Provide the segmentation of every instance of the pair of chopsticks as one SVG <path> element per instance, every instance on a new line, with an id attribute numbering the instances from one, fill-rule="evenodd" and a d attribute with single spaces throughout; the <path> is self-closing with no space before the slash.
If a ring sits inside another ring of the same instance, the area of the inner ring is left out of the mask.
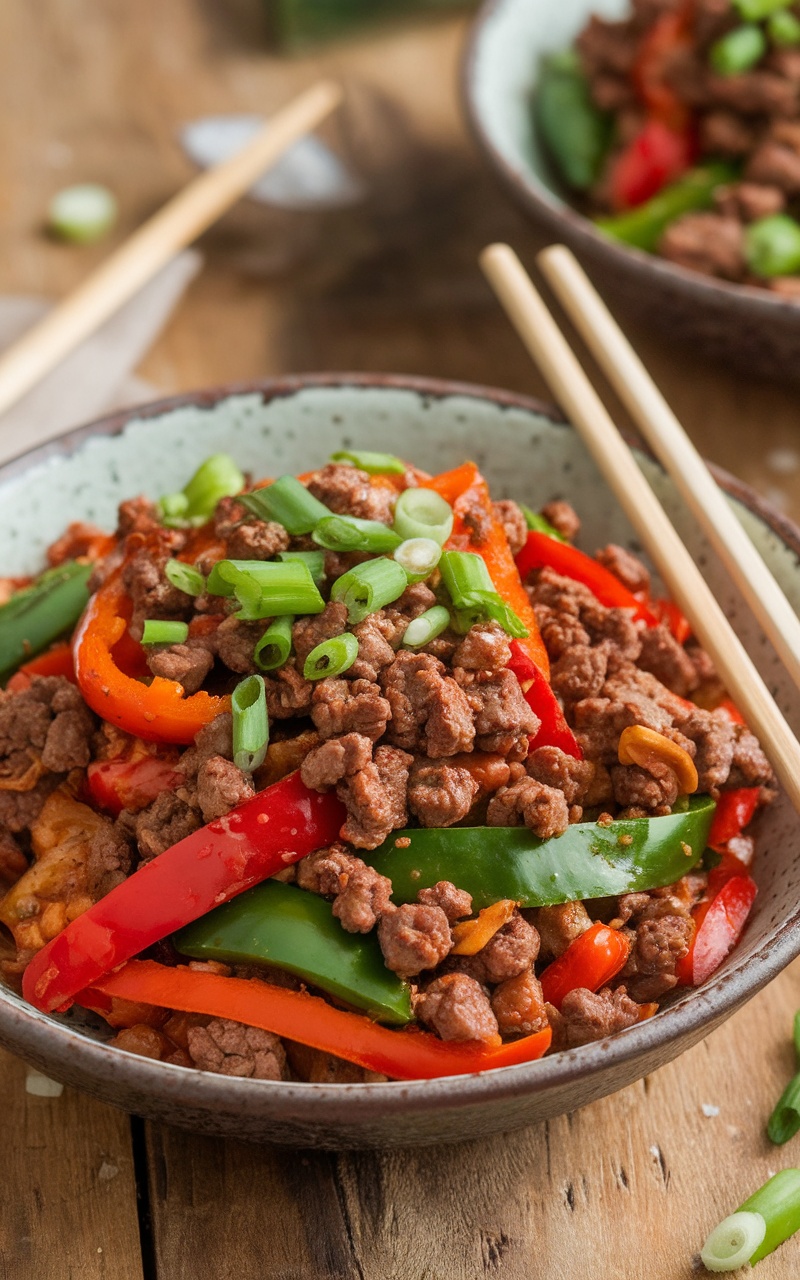
<path id="1" fill-rule="evenodd" d="M 761 744 L 794 808 L 800 813 L 800 745 L 638 465 L 631 452 L 517 256 L 509 246 L 496 243 L 482 252 L 481 265 L 518 333 L 559 402 L 578 431 L 672 595 L 712 659 L 728 691 Z M 537 260 L 545 277 L 696 518 L 795 682 L 800 687 L 800 621 L 734 514 L 700 456 L 576 259 L 566 247 L 554 245 L 539 254 Z"/>

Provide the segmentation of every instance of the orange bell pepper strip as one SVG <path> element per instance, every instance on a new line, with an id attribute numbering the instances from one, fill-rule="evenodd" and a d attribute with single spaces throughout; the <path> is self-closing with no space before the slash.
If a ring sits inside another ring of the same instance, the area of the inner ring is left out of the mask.
<path id="1" fill-rule="evenodd" d="M 453 942 L 452 954 L 461 955 L 476 955 L 512 917 L 517 905 L 516 901 L 505 899 L 497 902 L 481 910 L 476 918 L 455 925 L 452 930 Z"/>
<path id="2" fill-rule="evenodd" d="M 210 695 L 202 690 L 187 698 L 180 683 L 155 676 L 148 686 L 122 671 L 112 651 L 127 631 L 130 606 L 129 598 L 118 578 L 111 578 L 91 599 L 73 638 L 73 650 L 78 684 L 85 701 L 101 718 L 118 726 L 132 735 L 150 741 L 190 744 L 200 729 L 230 707 L 230 698 Z"/>
<path id="3" fill-rule="evenodd" d="M 18 692 L 29 688 L 33 676 L 63 676 L 73 683 L 77 683 L 71 646 L 65 642 L 57 645 L 21 666 L 7 683 L 6 690 L 13 692 Z"/>
<path id="4" fill-rule="evenodd" d="M 630 953 L 631 945 L 626 935 L 601 923 L 596 923 L 571 943 L 563 954 L 550 964 L 541 975 L 541 982 L 544 999 L 558 1009 L 569 992 L 580 987 L 595 992 L 608 983 L 624 966 Z"/>
<path id="5" fill-rule="evenodd" d="M 519 640 L 519 645 L 549 680 L 549 658 L 540 634 L 534 610 L 521 579 L 504 530 L 494 511 L 487 484 L 474 463 L 468 462 L 450 472 L 440 474 L 423 483 L 422 487 L 433 489 L 453 506 L 455 520 L 452 533 L 446 545 L 447 549 L 467 551 L 480 555 L 484 561 L 496 590 L 507 604 L 515 611 L 528 631 L 528 636 Z"/>
<path id="6" fill-rule="evenodd" d="M 260 980 L 228 977 L 181 967 L 169 967 L 150 960 L 132 960 L 79 994 L 79 1003 L 101 1014 L 111 1011 L 111 1000 L 120 998 L 184 1012 L 198 1013 L 232 1020 L 272 1032 L 397 1079 L 412 1080 L 466 1074 L 528 1062 L 540 1058 L 550 1046 L 552 1032 L 548 1029 L 504 1045 L 495 1036 L 492 1042 L 444 1042 L 432 1034 L 413 1028 L 398 1031 L 375 1023 L 363 1015 L 336 1008 L 319 997 L 274 986 Z"/>

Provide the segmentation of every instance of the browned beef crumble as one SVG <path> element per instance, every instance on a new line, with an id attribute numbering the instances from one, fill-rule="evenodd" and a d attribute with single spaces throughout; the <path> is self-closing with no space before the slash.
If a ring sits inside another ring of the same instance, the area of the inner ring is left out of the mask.
<path id="1" fill-rule="evenodd" d="M 607 986 L 595 994 L 581 987 L 568 993 L 564 998 L 560 1011 L 548 1004 L 546 1008 L 549 1022 L 553 1033 L 553 1046 L 556 1051 L 576 1047 L 606 1037 L 635 1024 L 640 1018 L 640 1006 L 629 997 L 624 985 L 613 990 Z"/>
<path id="2" fill-rule="evenodd" d="M 193 1065 L 223 1075 L 268 1080 L 287 1079 L 286 1056 L 281 1040 L 270 1032 L 225 1019 L 213 1019 L 206 1027 L 196 1026 L 188 1030 L 188 1049 Z"/>
<path id="3" fill-rule="evenodd" d="M 428 985 L 416 1004 L 415 1011 L 418 1019 L 436 1032 L 443 1040 L 458 1041 L 477 1041 L 489 1038 L 498 1033 L 498 1023 L 488 996 L 479 982 L 463 973 L 450 973 L 436 979 Z"/>

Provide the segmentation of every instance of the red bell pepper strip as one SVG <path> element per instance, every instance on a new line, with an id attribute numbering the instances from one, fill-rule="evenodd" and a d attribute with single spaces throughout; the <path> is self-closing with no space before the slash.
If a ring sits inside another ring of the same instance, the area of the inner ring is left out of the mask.
<path id="1" fill-rule="evenodd" d="M 651 118 L 621 153 L 612 161 L 609 176 L 610 197 L 613 209 L 618 212 L 638 207 L 690 169 L 696 157 L 697 150 L 693 134 L 687 126 L 675 127 L 657 118 Z"/>
<path id="2" fill-rule="evenodd" d="M 635 619 L 643 621 L 649 626 L 657 626 L 658 620 L 651 610 L 625 587 L 613 574 L 597 561 L 567 543 L 563 543 L 540 532 L 533 530 L 528 533 L 527 541 L 516 557 L 516 563 L 523 583 L 534 569 L 548 567 L 563 576 L 581 583 L 591 591 L 601 604 L 611 608 L 618 607 L 630 609 Z"/>
<path id="3" fill-rule="evenodd" d="M 733 724 L 746 724 L 744 718 L 739 710 L 730 698 L 724 698 L 715 710 L 722 710 Z"/>
<path id="4" fill-rule="evenodd" d="M 229 813 L 194 832 L 139 869 L 70 924 L 35 955 L 24 973 L 23 994 L 32 1005 L 47 1012 L 68 1007 L 77 993 L 120 964 L 162 938 L 312 852 L 336 841 L 347 812 L 333 794 L 323 794 L 307 789 L 296 772 L 248 800 Z"/>
<path id="5" fill-rule="evenodd" d="M 664 13 L 659 17 L 642 38 L 632 69 L 632 79 L 638 96 L 650 115 L 676 127 L 685 127 L 690 118 L 689 109 L 665 77 L 675 53 L 692 48 L 693 41 L 692 30 L 693 4 L 690 0 L 677 8 Z"/>
<path id="6" fill-rule="evenodd" d="M 675 967 L 679 983 L 683 985 L 698 986 L 711 976 L 738 942 L 750 913 L 758 888 L 748 874 L 734 874 L 727 877 L 714 895 L 698 906 L 693 913 L 696 925 L 696 931 L 688 952 Z"/>
<path id="7" fill-rule="evenodd" d="M 80 994 L 80 1003 L 100 1013 L 108 1012 L 113 997 L 177 1010 L 231 1019 L 302 1043 L 397 1079 L 411 1080 L 465 1074 L 528 1062 L 540 1058 L 550 1046 L 550 1028 L 504 1045 L 494 1036 L 494 1042 L 454 1043 L 415 1028 L 397 1031 L 373 1022 L 365 1016 L 334 1007 L 319 997 L 270 985 L 260 980 L 225 977 L 181 967 L 167 967 L 150 960 L 132 960 L 117 972 L 109 974 Z"/>
<path id="8" fill-rule="evenodd" d="M 156 676 L 148 686 L 124 672 L 116 662 L 114 650 L 126 633 L 130 607 L 130 601 L 118 578 L 110 580 L 92 597 L 75 634 L 73 646 L 77 679 L 85 701 L 103 719 L 144 740 L 189 744 L 201 728 L 230 706 L 230 698 L 214 696 L 202 691 L 185 698 L 181 684 Z"/>
<path id="9" fill-rule="evenodd" d="M 649 601 L 649 607 L 659 621 L 667 627 L 675 640 L 681 645 L 685 645 L 692 633 L 691 625 L 676 603 L 666 598 L 657 598 Z"/>
<path id="10" fill-rule="evenodd" d="M 43 653 L 20 667 L 7 683 L 7 691 L 18 692 L 29 688 L 33 676 L 62 676 L 77 684 L 72 650 L 69 644 L 62 643 Z"/>
<path id="11" fill-rule="evenodd" d="M 540 726 L 536 734 L 529 737 L 529 751 L 544 746 L 554 746 L 576 759 L 583 759 L 582 749 L 565 719 L 563 711 L 554 693 L 541 672 L 520 646 L 516 639 L 510 642 L 511 659 L 508 665 L 520 682 L 525 700 L 540 720 Z"/>
<path id="12" fill-rule="evenodd" d="M 169 789 L 173 790 L 185 782 L 184 775 L 175 770 L 175 758 L 147 752 L 132 758 L 118 758 L 91 762 L 87 769 L 87 786 L 94 805 L 117 816 L 123 809 L 138 811 L 150 804 L 163 791 Z"/>
<path id="13" fill-rule="evenodd" d="M 722 792 L 717 801 L 708 841 L 711 848 L 719 852 L 725 852 L 728 842 L 733 838 L 739 835 L 752 819 L 758 806 L 760 791 L 759 787 L 751 787 Z"/>
<path id="14" fill-rule="evenodd" d="M 571 943 L 563 954 L 550 964 L 543 972 L 540 979 L 545 1000 L 559 1010 L 566 995 L 574 989 L 583 988 L 595 992 L 608 983 L 624 966 L 629 956 L 631 944 L 626 934 L 597 922 Z"/>

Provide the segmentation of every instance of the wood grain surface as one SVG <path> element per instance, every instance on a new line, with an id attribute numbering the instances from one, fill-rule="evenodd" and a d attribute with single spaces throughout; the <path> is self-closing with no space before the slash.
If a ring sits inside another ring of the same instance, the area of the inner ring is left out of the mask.
<path id="1" fill-rule="evenodd" d="M 165 391 L 283 371 L 344 368 L 438 374 L 542 394 L 543 388 L 479 274 L 475 255 L 488 240 L 507 238 L 530 264 L 540 240 L 510 204 L 472 147 L 460 117 L 456 67 L 465 27 L 460 19 L 348 43 L 302 59 L 280 60 L 266 50 L 261 0 L 6 0 L 0 7 L 0 77 L 6 109 L 0 116 L 0 291 L 60 296 L 108 250 L 57 246 L 40 233 L 49 196 L 72 181 L 106 181 L 121 200 L 117 242 L 191 175 L 175 139 L 180 124 L 203 113 L 271 110 L 324 72 L 347 79 L 349 105 L 329 134 L 357 162 L 371 189 L 365 204 L 348 212 L 290 215 L 244 203 L 203 239 L 207 265 L 140 372 Z M 686 1280 L 698 1271 L 697 1252 L 708 1229 L 776 1169 L 800 1161 L 800 1138 L 777 1150 L 764 1137 L 764 1122 L 792 1067 L 791 1018 L 800 1001 L 800 964 L 796 964 L 722 1028 L 667 1068 L 580 1113 L 505 1137 L 436 1150 L 330 1155 L 222 1143 L 135 1121 L 70 1091 L 50 1100 L 25 1093 L 25 1068 L 5 1055 L 0 1060 L 0 1135 L 5 1179 L 0 1204 L 1 1280 L 402 1280 L 445 1280 L 601 1277 L 608 1280 Z M 800 444 L 796 393 L 750 381 L 746 369 L 716 368 L 659 335 L 642 334 L 639 348 L 702 451 L 800 517 Z M 760 1280 L 780 1280 L 800 1274 L 800 1241 L 792 1241 L 757 1267 Z"/>

